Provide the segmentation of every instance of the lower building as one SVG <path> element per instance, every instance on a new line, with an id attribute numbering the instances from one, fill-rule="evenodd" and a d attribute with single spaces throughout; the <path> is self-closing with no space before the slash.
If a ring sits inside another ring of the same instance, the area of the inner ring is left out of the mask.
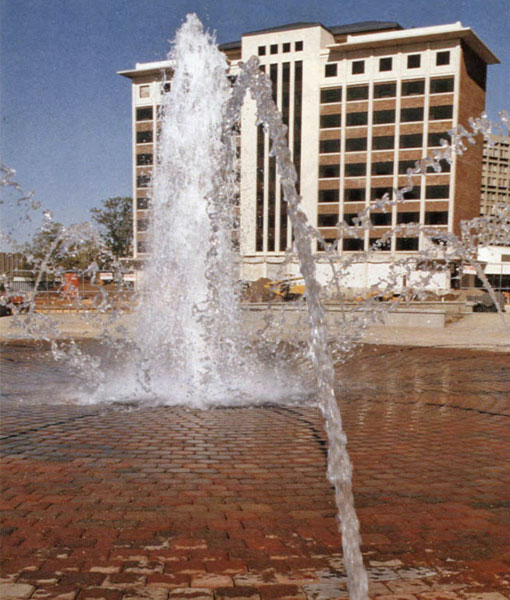
<path id="1" fill-rule="evenodd" d="M 491 142 L 485 141 L 483 148 L 483 158 L 482 175 L 480 216 L 488 216 L 494 213 L 495 208 L 499 205 L 510 205 L 510 139 L 506 137 L 494 135 L 491 140 Z"/>

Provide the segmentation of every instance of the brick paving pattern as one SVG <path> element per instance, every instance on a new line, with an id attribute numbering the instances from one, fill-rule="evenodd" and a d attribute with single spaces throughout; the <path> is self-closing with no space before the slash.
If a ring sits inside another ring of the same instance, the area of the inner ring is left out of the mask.
<path id="1" fill-rule="evenodd" d="M 17 599 L 194 600 L 331 600 L 348 597 L 332 490 L 325 478 L 327 444 L 319 411 L 312 407 L 225 408 L 201 411 L 170 407 L 130 408 L 95 406 L 30 406 L 2 400 L 1 599 Z M 379 600 L 502 600 L 510 596 L 510 355 L 455 350 L 367 347 L 338 370 L 338 392 L 354 468 L 354 491 L 363 539 L 362 547 L 371 582 L 370 596 Z"/>

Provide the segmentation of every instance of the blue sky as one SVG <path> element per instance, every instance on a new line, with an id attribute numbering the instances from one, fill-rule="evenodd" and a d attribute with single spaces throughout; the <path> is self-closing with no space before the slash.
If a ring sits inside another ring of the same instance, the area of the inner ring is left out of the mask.
<path id="1" fill-rule="evenodd" d="M 499 110 L 510 109 L 510 0 L 314 0 L 253 0 L 249 2 L 241 0 L 0 0 L 0 111 L 1 121 L 0 154 L 2 162 L 17 170 L 17 180 L 27 190 L 34 189 L 38 200 L 53 211 L 56 219 L 67 224 L 89 219 L 91 208 L 100 205 L 102 199 L 119 195 L 131 195 L 131 159 L 130 82 L 115 72 L 134 67 L 135 63 L 164 59 L 170 47 L 170 40 L 188 12 L 196 12 L 207 28 L 216 31 L 218 42 L 235 41 L 245 32 L 297 21 L 318 21 L 327 26 L 366 20 L 398 21 L 403 27 L 417 27 L 462 21 L 463 25 L 472 27 L 503 63 L 489 68 L 487 106 L 490 117 L 495 118 Z"/>

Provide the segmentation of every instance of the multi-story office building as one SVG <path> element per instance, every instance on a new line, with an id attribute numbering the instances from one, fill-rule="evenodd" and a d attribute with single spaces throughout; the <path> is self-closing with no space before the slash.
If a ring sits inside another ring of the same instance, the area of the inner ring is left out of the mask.
<path id="1" fill-rule="evenodd" d="M 406 30 L 394 22 L 366 22 L 327 28 L 319 23 L 299 23 L 244 34 L 241 40 L 219 46 L 228 56 L 232 76 L 236 75 L 239 61 L 258 55 L 261 67 L 271 80 L 275 100 L 288 127 L 289 145 L 298 174 L 303 210 L 328 242 L 336 237 L 338 221 L 351 224 L 357 213 L 385 194 L 407 185 L 406 171 L 420 159 L 440 150 L 441 139 L 449 139 L 447 132 L 484 111 L 487 65 L 499 61 L 470 28 L 459 23 Z M 254 280 L 262 276 L 275 276 L 292 241 L 292 232 L 267 134 L 256 124 L 254 103 L 249 97 L 242 108 L 241 131 L 240 247 L 244 278 Z M 461 220 L 479 216 L 482 151 L 482 143 L 472 146 L 461 159 L 454 155 L 452 164 L 442 161 L 442 172 L 414 178 L 414 186 L 403 201 L 386 212 L 378 209 L 371 214 L 372 226 L 361 239 L 344 238 L 338 250 L 342 257 L 366 250 L 395 226 L 411 222 L 437 227 L 441 231 L 459 232 Z M 146 250 L 144 242 L 150 193 L 150 172 L 155 151 L 157 106 L 170 83 L 164 83 L 169 63 L 139 63 L 134 70 L 120 72 L 132 80 L 134 137 L 133 144 L 136 213 L 135 258 L 144 258 Z M 422 235 L 411 236 L 402 232 L 393 234 L 362 268 L 354 266 L 349 286 L 365 287 L 376 282 L 396 258 L 414 254 L 431 243 Z M 448 287 L 446 280 L 437 286 Z"/>
<path id="2" fill-rule="evenodd" d="M 492 143 L 484 142 L 482 172 L 481 198 L 480 215 L 485 216 L 493 214 L 495 207 L 503 204 L 510 205 L 510 139 L 494 135 L 492 138 Z"/>

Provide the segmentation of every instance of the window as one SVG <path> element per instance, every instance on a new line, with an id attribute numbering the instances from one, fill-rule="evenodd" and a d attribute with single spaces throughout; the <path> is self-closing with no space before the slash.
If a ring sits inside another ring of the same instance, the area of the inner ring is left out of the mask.
<path id="1" fill-rule="evenodd" d="M 373 124 L 386 124 L 395 122 L 395 110 L 391 109 L 392 110 L 380 110 L 374 111 L 373 116 Z"/>
<path id="2" fill-rule="evenodd" d="M 291 44 L 289 43 L 284 43 L 283 46 L 283 52 L 286 53 L 290 52 L 291 48 Z"/>
<path id="3" fill-rule="evenodd" d="M 423 114 L 424 110 L 423 107 L 413 107 L 411 108 L 405 108 L 401 109 L 401 122 L 406 122 L 423 121 Z"/>
<path id="4" fill-rule="evenodd" d="M 368 99 L 368 86 L 353 86 L 347 88 L 347 100 L 350 101 L 360 100 L 364 100 Z"/>
<path id="5" fill-rule="evenodd" d="M 421 65 L 421 55 L 419 54 L 415 54 L 413 55 L 408 55 L 407 58 L 407 68 L 410 69 L 419 68 Z"/>
<path id="6" fill-rule="evenodd" d="M 350 163 L 345 165 L 345 174 L 347 177 L 352 176 L 362 176 L 366 175 L 366 163 Z"/>
<path id="7" fill-rule="evenodd" d="M 355 188 L 353 189 L 344 189 L 344 202 L 365 202 L 365 188 Z"/>
<path id="8" fill-rule="evenodd" d="M 392 58 L 391 57 L 387 57 L 379 59 L 379 70 L 380 72 L 393 70 L 392 69 Z"/>
<path id="9" fill-rule="evenodd" d="M 398 166 L 398 170 L 399 174 L 407 174 L 407 169 L 410 169 L 408 168 L 414 169 L 415 165 L 417 161 L 415 160 L 402 160 L 404 161 L 399 161 Z"/>
<path id="10" fill-rule="evenodd" d="M 353 112 L 347 114 L 347 126 L 357 126 L 366 125 L 368 121 L 368 112 Z"/>
<path id="11" fill-rule="evenodd" d="M 141 85 L 139 88 L 139 97 L 142 98 L 149 98 L 150 96 L 150 85 Z"/>
<path id="12" fill-rule="evenodd" d="M 382 241 L 381 242 L 382 238 L 370 238 L 369 241 L 369 246 L 375 251 L 390 251 L 391 249 L 391 240 L 389 239 Z"/>
<path id="13" fill-rule="evenodd" d="M 361 151 L 365 151 L 367 148 L 367 138 L 348 138 L 346 141 L 346 152 Z"/>
<path id="14" fill-rule="evenodd" d="M 320 140 L 320 153 L 340 153 L 340 139 L 329 139 L 327 140 Z"/>
<path id="15" fill-rule="evenodd" d="M 385 150 L 394 148 L 394 136 L 378 136 L 373 138 L 372 142 L 372 146 L 373 150 Z"/>
<path id="16" fill-rule="evenodd" d="M 148 198 L 144 198 L 140 197 L 141 198 L 137 198 L 137 210 L 147 210 L 149 207 L 150 201 Z"/>
<path id="17" fill-rule="evenodd" d="M 344 222 L 349 226 L 355 226 L 355 220 L 358 216 L 357 213 L 346 213 L 348 214 L 344 214 Z"/>
<path id="18" fill-rule="evenodd" d="M 319 165 L 319 178 L 338 178 L 339 176 L 340 169 L 339 165 Z"/>
<path id="19" fill-rule="evenodd" d="M 319 214 L 318 217 L 318 226 L 321 227 L 336 227 L 338 223 L 338 214 Z"/>
<path id="20" fill-rule="evenodd" d="M 364 240 L 362 239 L 344 239 L 343 242 L 343 250 L 346 251 L 363 251 L 364 247 Z"/>
<path id="21" fill-rule="evenodd" d="M 302 51 L 303 49 L 303 41 L 299 41 L 295 42 L 295 51 Z"/>
<path id="22" fill-rule="evenodd" d="M 447 241 L 441 236 L 431 236 L 430 239 L 430 241 L 434 244 L 439 246 L 443 246 L 443 247 L 447 245 Z"/>
<path id="23" fill-rule="evenodd" d="M 330 245 L 336 243 L 337 239 L 338 238 L 331 238 L 325 237 L 324 240 L 325 243 Z M 325 245 L 321 242 L 319 240 L 318 245 L 318 250 L 321 251 L 325 251 Z"/>
<path id="24" fill-rule="evenodd" d="M 136 157 L 136 162 L 137 166 L 152 165 L 153 161 L 153 157 L 152 153 L 145 153 L 143 154 L 137 154 Z"/>
<path id="25" fill-rule="evenodd" d="M 406 200 L 419 200 L 421 195 L 421 186 L 416 186 L 415 184 L 412 189 L 404 194 Z"/>
<path id="26" fill-rule="evenodd" d="M 258 49 L 258 54 L 259 56 L 263 56 L 266 55 L 266 47 L 264 46 L 259 46 Z"/>
<path id="27" fill-rule="evenodd" d="M 396 83 L 383 83 L 381 84 L 374 84 L 374 98 L 378 99 L 381 98 L 396 97 Z"/>
<path id="28" fill-rule="evenodd" d="M 375 226 L 386 226 L 391 225 L 392 219 L 392 213 L 371 213 L 370 216 L 371 223 Z"/>
<path id="29" fill-rule="evenodd" d="M 450 52 L 448 51 L 441 51 L 436 53 L 436 66 L 450 65 Z"/>
<path id="30" fill-rule="evenodd" d="M 138 108 L 136 111 L 136 121 L 152 120 L 153 116 L 153 111 L 152 107 L 147 107 L 143 108 Z"/>
<path id="31" fill-rule="evenodd" d="M 151 179 L 151 177 L 147 175 L 141 175 L 137 176 L 137 187 L 140 188 L 149 187 Z"/>
<path id="32" fill-rule="evenodd" d="M 431 106 L 429 112 L 429 120 L 436 120 L 451 119 L 453 115 L 453 105 L 439 105 L 437 106 Z"/>
<path id="33" fill-rule="evenodd" d="M 419 223 L 420 219 L 420 213 L 418 212 L 398 212 L 397 215 L 397 224 L 410 223 Z"/>
<path id="34" fill-rule="evenodd" d="M 147 253 L 148 250 L 147 243 L 143 241 L 138 241 L 137 245 L 137 249 L 138 253 Z"/>
<path id="35" fill-rule="evenodd" d="M 338 67 L 337 63 L 331 63 L 325 65 L 325 77 L 333 77 L 337 76 L 337 67 Z"/>
<path id="36" fill-rule="evenodd" d="M 327 190 L 319 190 L 319 202 L 338 202 L 339 200 L 339 190 L 337 189 L 329 189 Z"/>
<path id="37" fill-rule="evenodd" d="M 430 94 L 445 93 L 452 92 L 454 88 L 454 77 L 448 77 L 450 78 L 432 79 L 430 82 Z"/>
<path id="38" fill-rule="evenodd" d="M 444 199 L 449 197 L 449 185 L 426 185 L 426 199 Z"/>
<path id="39" fill-rule="evenodd" d="M 143 232 L 148 230 L 149 224 L 149 220 L 147 219 L 137 219 L 136 221 L 137 227 L 137 231 Z"/>
<path id="40" fill-rule="evenodd" d="M 394 163 L 389 161 L 384 162 L 376 162 L 372 163 L 372 175 L 376 176 L 387 175 L 392 175 L 394 168 Z"/>
<path id="41" fill-rule="evenodd" d="M 448 140 L 449 137 L 447 132 L 443 132 L 435 133 L 434 132 L 428 134 L 428 146 L 430 147 L 441 146 L 441 140 L 449 141 Z"/>
<path id="42" fill-rule="evenodd" d="M 320 124 L 321 128 L 337 128 L 341 126 L 341 114 L 329 114 L 327 115 L 321 115 L 320 120 Z"/>
<path id="43" fill-rule="evenodd" d="M 361 60 L 357 61 L 353 61 L 352 64 L 352 74 L 363 74 L 365 71 L 365 62 L 364 60 Z"/>
<path id="44" fill-rule="evenodd" d="M 417 134 L 408 134 L 400 135 L 400 148 L 421 148 L 423 143 L 423 136 L 422 132 Z"/>
<path id="45" fill-rule="evenodd" d="M 321 90 L 321 103 L 325 104 L 330 103 L 336 103 L 341 102 L 342 94 L 342 88 L 327 88 Z"/>
<path id="46" fill-rule="evenodd" d="M 435 212 L 425 212 L 425 225 L 448 225 L 448 211 L 439 211 Z"/>
<path id="47" fill-rule="evenodd" d="M 164 82 L 162 85 L 162 89 L 163 93 L 166 93 L 170 92 L 171 88 L 171 83 L 169 82 Z M 231 79 L 231 77 L 229 77 L 229 81 L 230 79 L 232 84 L 233 83 Z M 235 82 L 235 77 L 234 80 Z"/>
<path id="48" fill-rule="evenodd" d="M 153 139 L 153 133 L 152 129 L 147 131 L 137 131 L 136 134 L 136 143 L 140 144 L 141 143 L 152 143 Z"/>
<path id="49" fill-rule="evenodd" d="M 424 94 L 425 86 L 425 80 L 411 80 L 402 82 L 401 93 L 402 96 L 420 95 Z"/>
<path id="50" fill-rule="evenodd" d="M 389 196 L 390 201 L 391 200 L 393 192 L 392 188 L 384 187 L 378 187 L 374 188 L 371 188 L 371 199 L 372 201 L 377 200 L 381 200 L 384 196 L 386 194 L 390 195 Z"/>
<path id="51" fill-rule="evenodd" d="M 397 238 L 396 243 L 396 251 L 413 251 L 418 250 L 419 246 L 419 242 L 418 238 Z"/>
<path id="52" fill-rule="evenodd" d="M 274 45 L 270 45 L 270 54 L 272 54 L 273 55 L 278 53 L 278 45 L 276 44 L 272 44 Z"/>

